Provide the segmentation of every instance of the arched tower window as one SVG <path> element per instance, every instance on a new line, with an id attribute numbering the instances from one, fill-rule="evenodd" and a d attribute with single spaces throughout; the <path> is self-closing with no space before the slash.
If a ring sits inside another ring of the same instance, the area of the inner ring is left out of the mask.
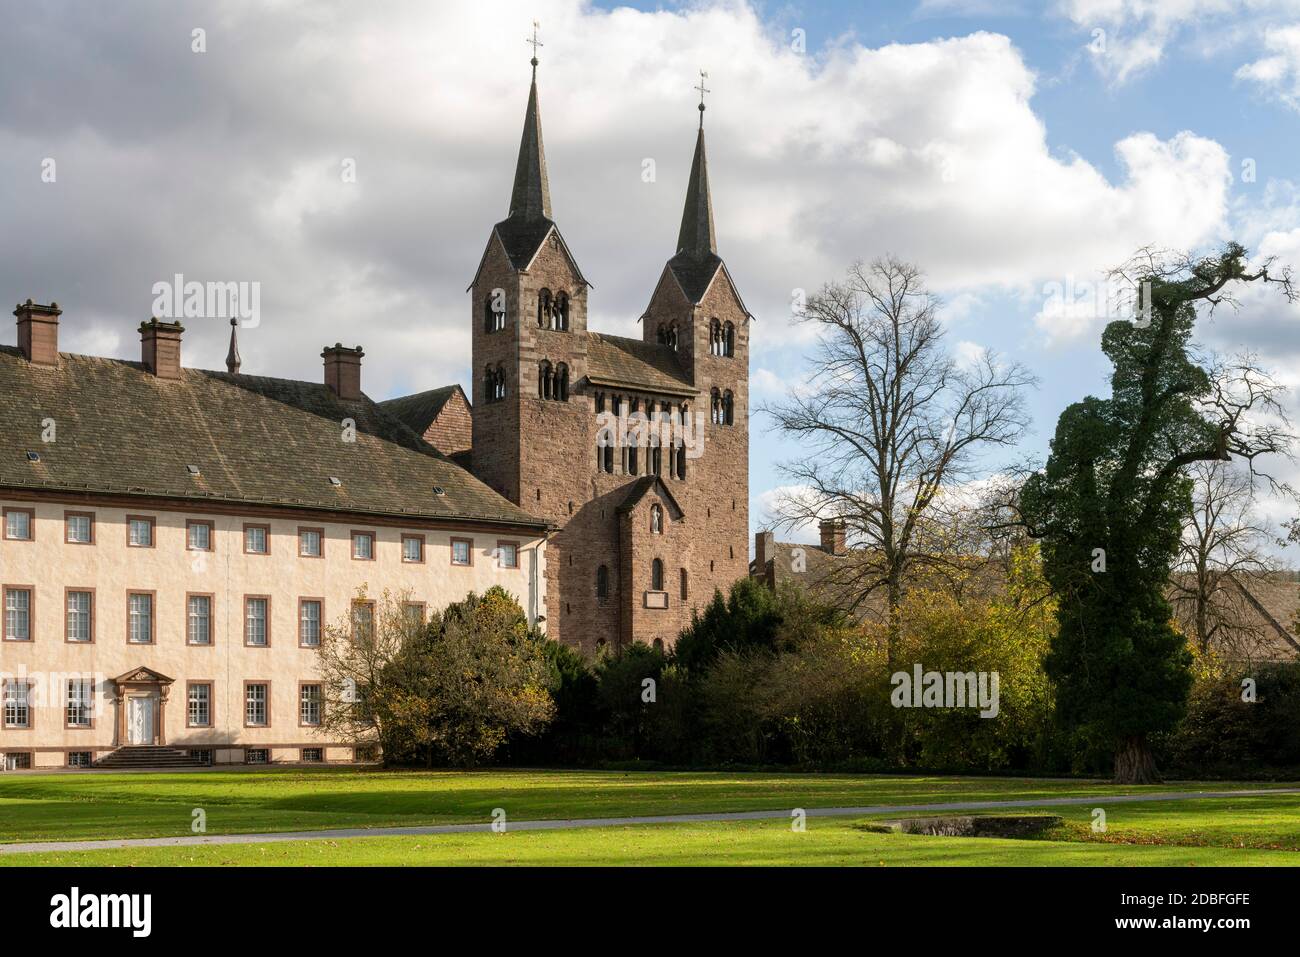
<path id="1" fill-rule="evenodd" d="M 653 504 L 650 510 L 650 531 L 654 534 L 662 534 L 663 530 L 663 508 L 658 504 Z"/>
<path id="2" fill-rule="evenodd" d="M 720 321 L 715 317 L 710 320 L 710 354 L 714 356 L 721 356 L 724 354 L 723 349 L 723 330 Z"/>
<path id="3" fill-rule="evenodd" d="M 537 326 L 540 328 L 548 328 L 552 309 L 552 296 L 549 289 L 543 288 L 538 294 L 537 317 Z"/>
<path id="4" fill-rule="evenodd" d="M 734 357 L 735 353 L 735 327 L 733 323 L 729 321 L 725 323 L 723 331 L 723 355 L 727 357 Z"/>
<path id="5" fill-rule="evenodd" d="M 558 401 L 567 402 L 569 397 L 569 371 L 566 363 L 559 363 L 556 367 L 555 372 L 553 392 L 553 397 Z"/>
<path id="6" fill-rule="evenodd" d="M 723 397 L 723 407 L 724 419 L 723 424 L 730 426 L 734 424 L 734 404 L 733 395 L 730 390 L 725 390 Z"/>
<path id="7" fill-rule="evenodd" d="M 711 423 L 717 425 L 723 424 L 723 402 L 721 393 L 719 389 L 713 388 L 710 393 L 711 403 Z"/>
<path id="8" fill-rule="evenodd" d="M 554 328 L 563 331 L 569 331 L 569 298 L 566 292 L 559 292 L 555 298 L 553 310 L 555 319 Z"/>
<path id="9" fill-rule="evenodd" d="M 678 333 L 677 326 L 675 322 L 659 325 L 657 332 L 657 341 L 661 344 L 666 345 L 675 350 L 678 348 Z"/>
<path id="10" fill-rule="evenodd" d="M 603 564 L 598 567 L 596 575 L 596 597 L 601 600 L 607 599 L 609 594 L 609 574 L 608 567 Z"/>
<path id="11" fill-rule="evenodd" d="M 663 563 L 661 559 L 656 558 L 652 560 L 651 573 L 651 590 L 658 591 L 663 591 Z"/>
<path id="12" fill-rule="evenodd" d="M 548 360 L 543 360 L 539 363 L 538 372 L 538 394 L 541 399 L 550 399 L 552 396 L 553 384 L 553 372 L 551 364 Z"/>
<path id="13" fill-rule="evenodd" d="M 485 370 L 483 384 L 483 395 L 485 403 L 494 401 L 495 384 L 493 368 L 489 365 Z"/>

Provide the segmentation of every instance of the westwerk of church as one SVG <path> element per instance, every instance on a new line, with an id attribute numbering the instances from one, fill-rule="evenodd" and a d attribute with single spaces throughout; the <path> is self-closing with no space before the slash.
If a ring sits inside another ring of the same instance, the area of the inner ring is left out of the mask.
<path id="1" fill-rule="evenodd" d="M 363 391 L 363 349 L 327 344 L 319 381 L 305 382 L 244 373 L 233 324 L 225 372 L 186 367 L 182 323 L 154 318 L 141 324 L 139 361 L 65 353 L 58 348 L 63 309 L 27 299 L 15 309 L 17 345 L 0 347 L 0 589 L 2 593 L 0 768 L 368 760 L 371 751 L 319 733 L 323 703 L 317 656 L 323 629 L 341 620 L 355 630 L 374 628 L 378 594 L 406 594 L 407 612 L 418 616 L 499 584 L 518 598 L 530 621 L 587 652 L 637 641 L 670 645 L 694 609 L 747 573 L 747 361 L 750 318 L 716 249 L 701 117 L 678 240 L 660 273 L 645 277 L 650 295 L 636 340 L 588 329 L 588 284 L 552 216 L 534 71 L 508 216 L 492 228 L 469 291 L 474 377 L 469 396 L 458 385 L 376 403 Z"/>

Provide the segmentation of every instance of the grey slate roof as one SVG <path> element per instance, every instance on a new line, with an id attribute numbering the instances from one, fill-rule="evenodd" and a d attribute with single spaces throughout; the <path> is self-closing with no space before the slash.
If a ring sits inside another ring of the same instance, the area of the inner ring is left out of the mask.
<path id="1" fill-rule="evenodd" d="M 695 395 L 699 392 L 690 383 L 682 369 L 675 351 L 668 346 L 624 337 L 588 332 L 588 378 L 593 384 L 632 387 L 675 395 Z"/>
<path id="2" fill-rule="evenodd" d="M 457 385 L 452 385 L 382 401 L 377 404 L 381 410 L 397 419 L 418 435 L 422 436 L 437 417 L 448 400 L 462 389 Z"/>
<path id="3" fill-rule="evenodd" d="M 323 384 L 184 368 L 179 381 L 158 380 L 137 362 L 61 353 L 58 368 L 32 366 L 14 346 L 0 348 L 0 488 L 172 498 L 212 502 L 310 508 L 361 514 L 493 522 L 543 527 L 545 522 L 524 512 L 445 457 L 370 400 L 341 401 Z M 42 419 L 55 420 L 56 442 L 41 442 Z M 344 418 L 356 420 L 356 443 L 342 442 Z M 39 462 L 28 461 L 27 451 L 39 453 Z M 188 465 L 198 466 L 199 476 L 189 475 Z M 339 477 L 341 485 L 332 487 L 329 476 Z"/>

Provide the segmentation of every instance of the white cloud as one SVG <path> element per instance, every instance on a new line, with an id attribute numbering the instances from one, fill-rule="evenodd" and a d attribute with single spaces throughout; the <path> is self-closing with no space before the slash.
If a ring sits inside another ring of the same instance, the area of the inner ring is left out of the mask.
<path id="1" fill-rule="evenodd" d="M 1293 110 L 1300 112 L 1300 23 L 1291 26 L 1271 28 L 1266 31 L 1263 43 L 1269 54 L 1243 66 L 1235 73 L 1238 79 L 1252 82 Z"/>

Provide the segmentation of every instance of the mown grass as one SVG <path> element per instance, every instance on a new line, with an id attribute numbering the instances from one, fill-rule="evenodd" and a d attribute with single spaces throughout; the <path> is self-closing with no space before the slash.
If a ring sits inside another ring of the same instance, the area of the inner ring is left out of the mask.
<path id="1" fill-rule="evenodd" d="M 190 836 L 193 809 L 204 809 L 208 834 L 480 822 L 489 821 L 494 808 L 504 808 L 510 820 L 602 817 L 889 804 L 921 804 L 968 800 L 1014 800 L 1192 790 L 1229 790 L 1260 785 L 1217 782 L 1172 782 L 1156 787 L 1118 787 L 1094 781 L 936 776 L 879 776 L 746 772 L 632 772 L 512 770 L 418 772 L 347 768 L 293 769 L 165 774 L 96 774 L 16 775 L 0 778 L 0 842 Z"/>
<path id="2" fill-rule="evenodd" d="M 795 832 L 785 820 L 589 828 L 571 830 L 312 840 L 241 845 L 100 850 L 95 851 L 0 855 L 0 866 L 49 865 L 80 866 L 704 866 L 1300 866 L 1296 820 L 1300 798 L 1259 799 L 1261 806 L 1228 800 L 1126 805 L 1107 821 L 1115 827 L 1105 835 L 1092 835 L 1088 807 L 1053 810 L 1067 818 L 1062 840 L 1014 840 L 975 838 L 944 838 L 868 832 L 861 818 L 808 818 L 806 832 Z M 1122 843 L 1130 833 L 1136 843 Z M 1283 844 L 1288 850 L 1264 849 Z"/>

